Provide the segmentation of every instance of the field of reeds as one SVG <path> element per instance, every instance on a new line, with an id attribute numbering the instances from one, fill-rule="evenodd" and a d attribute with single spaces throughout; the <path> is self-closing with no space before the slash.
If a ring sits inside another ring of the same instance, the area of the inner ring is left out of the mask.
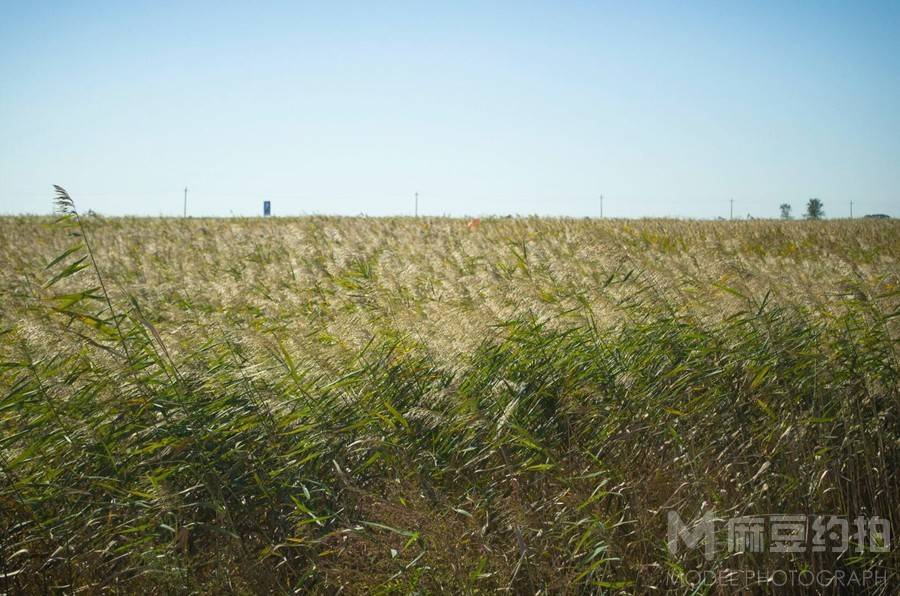
<path id="1" fill-rule="evenodd" d="M 450 218 L 111 219 L 82 214 L 61 194 L 61 217 L 3 217 L 0 226 L 0 593 L 482 593 L 731 593 L 689 571 L 736 574 L 745 569 L 823 569 L 881 573 L 887 581 L 860 591 L 889 593 L 900 584 L 897 546 L 810 554 L 735 553 L 721 550 L 709 561 L 701 549 L 668 551 L 667 512 L 689 521 L 713 509 L 720 518 L 777 513 L 881 516 L 900 531 L 900 399 L 897 350 L 900 298 L 900 223 L 892 221 L 728 222 L 514 218 L 483 219 L 478 226 Z M 763 584 L 755 591 L 784 592 Z"/>

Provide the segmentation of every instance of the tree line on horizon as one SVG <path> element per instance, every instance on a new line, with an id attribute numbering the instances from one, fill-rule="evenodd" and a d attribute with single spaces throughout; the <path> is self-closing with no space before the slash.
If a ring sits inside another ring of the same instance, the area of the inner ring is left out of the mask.
<path id="1" fill-rule="evenodd" d="M 804 219 L 817 220 L 822 219 L 825 215 L 824 204 L 819 198 L 810 198 L 806 206 L 806 211 L 804 214 Z M 782 203 L 780 206 L 780 217 L 784 220 L 789 220 L 793 219 L 792 213 L 792 205 L 789 203 Z"/>

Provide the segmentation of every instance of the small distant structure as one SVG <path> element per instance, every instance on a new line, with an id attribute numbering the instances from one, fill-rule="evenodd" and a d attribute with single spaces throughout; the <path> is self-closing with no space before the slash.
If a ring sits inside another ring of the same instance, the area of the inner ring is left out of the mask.
<path id="1" fill-rule="evenodd" d="M 263 203 L 263 215 L 264 217 L 271 216 L 271 201 L 267 200 L 266 199 Z"/>
<path id="2" fill-rule="evenodd" d="M 889 215 L 881 213 L 877 213 L 875 214 L 868 214 L 864 216 L 864 218 L 869 219 L 888 219 L 892 218 Z"/>

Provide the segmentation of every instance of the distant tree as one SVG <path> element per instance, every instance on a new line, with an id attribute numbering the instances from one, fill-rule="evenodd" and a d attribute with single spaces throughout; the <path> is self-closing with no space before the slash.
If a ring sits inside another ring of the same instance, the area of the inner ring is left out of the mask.
<path id="1" fill-rule="evenodd" d="M 780 210 L 781 214 L 780 217 L 784 220 L 788 220 L 792 219 L 791 211 L 793 207 L 788 203 L 782 203 L 780 206 Z"/>
<path id="2" fill-rule="evenodd" d="M 821 200 L 817 198 L 810 198 L 807 204 L 806 214 L 805 215 L 806 219 L 817 220 L 823 218 L 825 214 L 824 210 L 824 206 Z"/>

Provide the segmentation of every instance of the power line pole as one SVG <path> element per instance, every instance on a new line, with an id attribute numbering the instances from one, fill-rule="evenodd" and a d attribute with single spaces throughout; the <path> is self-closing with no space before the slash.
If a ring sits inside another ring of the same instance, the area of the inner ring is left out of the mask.
<path id="1" fill-rule="evenodd" d="M 850 204 L 850 219 L 853 219 L 853 202 L 851 199 Z"/>
<path id="2" fill-rule="evenodd" d="M 187 199 L 188 189 L 186 186 L 184 189 L 184 202 L 183 215 L 186 219 L 187 207 Z"/>
<path id="3" fill-rule="evenodd" d="M 600 217 L 602 220 L 603 216 L 603 196 L 601 193 L 600 198 Z"/>
<path id="4" fill-rule="evenodd" d="M 730 215 L 729 219 L 732 220 L 733 220 L 733 206 L 734 200 L 732 197 L 730 200 Z"/>
<path id="5" fill-rule="evenodd" d="M 415 217 L 418 217 L 418 202 L 419 194 L 417 191 L 415 194 L 415 212 L 414 210 Z"/>

